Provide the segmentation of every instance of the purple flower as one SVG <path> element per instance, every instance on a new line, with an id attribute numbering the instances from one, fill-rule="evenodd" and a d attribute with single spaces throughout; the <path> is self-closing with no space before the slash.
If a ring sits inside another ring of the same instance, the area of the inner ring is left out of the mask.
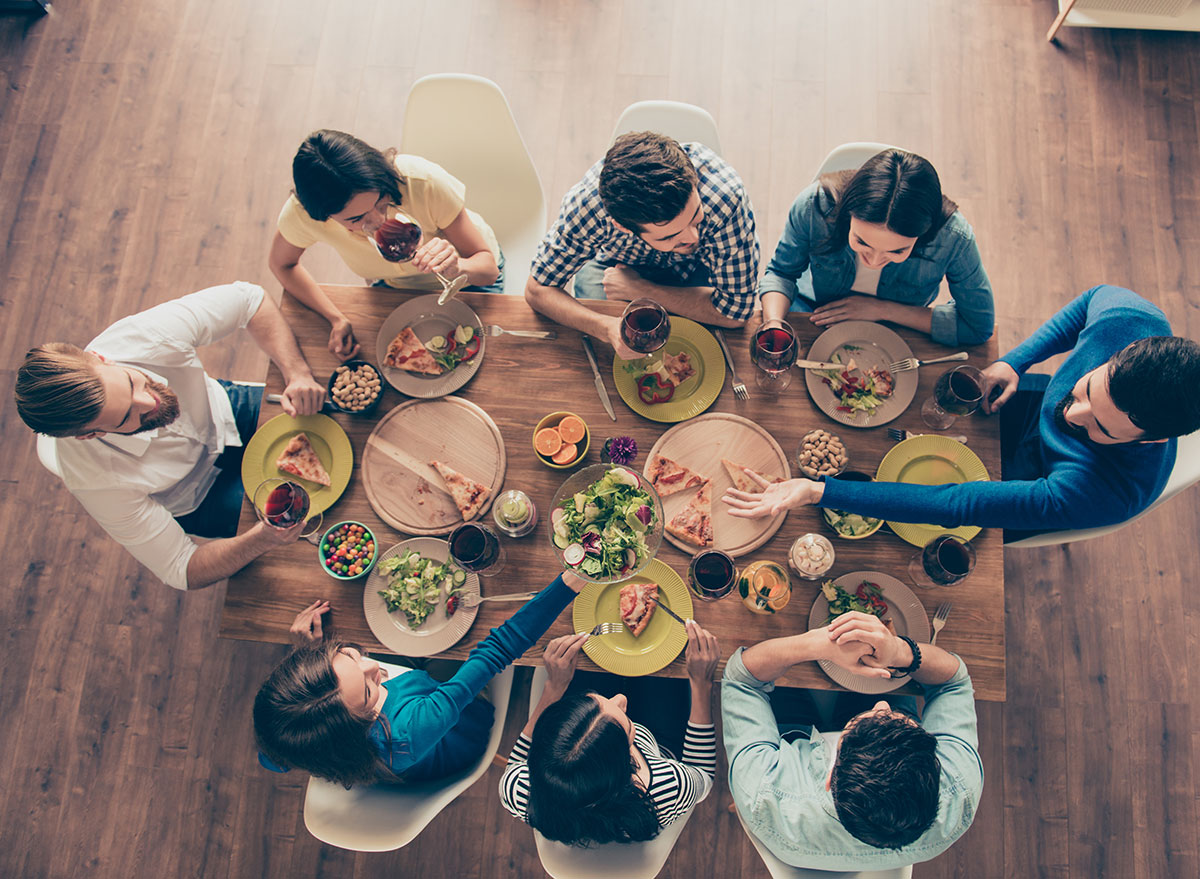
<path id="1" fill-rule="evenodd" d="M 631 437 L 627 436 L 619 436 L 608 439 L 605 444 L 608 456 L 613 464 L 628 465 L 636 459 L 638 452 L 637 442 Z"/>

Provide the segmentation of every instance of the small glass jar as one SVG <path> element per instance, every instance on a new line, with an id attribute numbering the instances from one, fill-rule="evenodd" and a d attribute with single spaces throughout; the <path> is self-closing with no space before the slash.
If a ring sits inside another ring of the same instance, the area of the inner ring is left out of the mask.
<path id="1" fill-rule="evenodd" d="M 802 579 L 815 580 L 826 574 L 832 567 L 835 557 L 835 551 L 829 540 L 820 534 L 808 533 L 795 540 L 789 552 L 789 565 Z"/>
<path id="2" fill-rule="evenodd" d="M 515 538 L 527 535 L 535 529 L 538 517 L 536 505 L 530 497 L 521 490 L 511 489 L 500 494 L 493 503 L 493 518 L 496 525 L 507 536 Z"/>
<path id="3" fill-rule="evenodd" d="M 784 608 L 790 600 L 791 592 L 790 578 L 785 569 L 773 561 L 765 560 L 757 560 L 744 567 L 738 576 L 738 589 L 744 605 L 752 613 L 765 615 L 773 614 Z"/>

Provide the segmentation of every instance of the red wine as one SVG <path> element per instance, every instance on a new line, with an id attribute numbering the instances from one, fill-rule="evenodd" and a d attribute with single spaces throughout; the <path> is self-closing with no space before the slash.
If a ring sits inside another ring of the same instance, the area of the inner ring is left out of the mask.
<path id="1" fill-rule="evenodd" d="M 310 507 L 309 495 L 302 487 L 290 482 L 284 482 L 273 489 L 265 501 L 264 510 L 268 523 L 279 528 L 287 528 L 305 519 Z"/>
<path id="2" fill-rule="evenodd" d="M 651 332 L 658 328 L 662 322 L 662 315 L 654 309 L 647 307 L 637 309 L 629 313 L 625 319 L 633 331 L 644 333 Z"/>
<path id="3" fill-rule="evenodd" d="M 689 582 L 694 593 L 703 599 L 710 600 L 720 598 L 731 591 L 735 581 L 735 571 L 732 558 L 725 553 L 717 550 L 709 550 L 696 554 L 689 568 Z"/>
<path id="4" fill-rule="evenodd" d="M 763 330 L 756 336 L 756 343 L 764 352 L 777 353 L 784 353 L 793 342 L 793 337 L 783 329 L 773 328 Z"/>
<path id="5" fill-rule="evenodd" d="M 496 560 L 499 554 L 499 540 L 491 530 L 477 523 L 465 523 L 457 528 L 450 536 L 450 552 L 456 562 L 468 571 L 479 572 L 489 568 Z"/>
<path id="6" fill-rule="evenodd" d="M 789 327 L 773 327 L 761 329 L 757 332 L 751 354 L 755 365 L 766 372 L 773 373 L 783 372 L 793 365 L 797 357 L 797 351 L 794 334 Z"/>
<path id="7" fill-rule="evenodd" d="M 622 339 L 632 349 L 644 354 L 652 353 L 662 347 L 669 338 L 671 329 L 670 320 L 664 309 L 655 303 L 631 309 L 625 314 L 621 328 Z"/>
<path id="8" fill-rule="evenodd" d="M 375 240 L 382 255 L 390 261 L 398 262 L 410 260 L 414 255 L 421 241 L 422 232 L 418 225 L 395 219 L 389 219 L 384 222 L 375 233 Z"/>
<path id="9" fill-rule="evenodd" d="M 969 546 L 947 534 L 928 543 L 923 550 L 922 561 L 924 571 L 932 581 L 940 585 L 952 585 L 964 579 L 973 567 L 973 559 Z"/>
<path id="10" fill-rule="evenodd" d="M 936 403 L 946 412 L 958 416 L 970 415 L 978 408 L 982 399 L 982 386 L 974 375 L 962 370 L 951 370 L 943 374 L 939 379 L 935 388 Z"/>

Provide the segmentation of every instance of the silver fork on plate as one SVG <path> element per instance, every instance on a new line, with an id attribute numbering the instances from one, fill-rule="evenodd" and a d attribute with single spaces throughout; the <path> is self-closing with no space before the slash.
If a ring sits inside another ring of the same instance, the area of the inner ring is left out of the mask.
<path id="1" fill-rule="evenodd" d="M 714 334 L 719 343 L 730 371 L 732 382 L 732 390 L 736 398 L 740 400 L 744 400 L 748 399 L 748 393 L 745 384 L 738 380 L 733 360 L 722 331 L 719 328 L 714 330 Z"/>
<path id="2" fill-rule="evenodd" d="M 491 336 L 509 335 L 521 337 L 552 340 L 557 338 L 556 331 L 509 330 L 496 325 L 484 325 L 482 328 L 484 335 Z"/>
<path id="3" fill-rule="evenodd" d="M 932 636 L 930 640 L 930 644 L 935 644 L 939 633 L 945 625 L 948 617 L 952 608 L 952 602 L 943 602 L 938 607 L 932 620 Z"/>
<path id="4" fill-rule="evenodd" d="M 920 434 L 905 430 L 896 428 L 888 428 L 887 432 L 889 439 L 898 442 L 918 436 L 931 435 L 931 434 Z M 964 435 L 956 435 L 958 436 L 946 437 L 966 445 L 969 439 Z"/>
<path id="5" fill-rule="evenodd" d="M 964 361 L 968 359 L 969 355 L 964 351 L 955 354 L 928 360 L 919 360 L 913 357 L 905 358 L 889 364 L 888 368 L 890 372 L 898 372 L 916 369 L 924 365 L 933 364 L 951 361 Z"/>
<path id="6" fill-rule="evenodd" d="M 621 634 L 624 630 L 624 625 L 621 623 L 611 623 L 605 622 L 596 624 L 588 633 L 593 636 L 612 634 Z"/>

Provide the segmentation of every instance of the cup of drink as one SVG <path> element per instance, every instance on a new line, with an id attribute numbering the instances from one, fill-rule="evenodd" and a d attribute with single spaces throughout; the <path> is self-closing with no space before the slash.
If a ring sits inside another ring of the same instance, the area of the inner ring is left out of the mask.
<path id="1" fill-rule="evenodd" d="M 924 422 L 932 428 L 942 430 L 951 426 L 958 416 L 966 416 L 975 412 L 982 403 L 983 395 L 982 373 L 973 366 L 962 364 L 949 369 L 939 377 L 933 395 L 924 402 L 921 411 Z"/>
<path id="2" fill-rule="evenodd" d="M 622 314 L 620 332 L 622 340 L 629 348 L 643 355 L 648 355 L 662 348 L 670 337 L 671 327 L 670 317 L 665 308 L 652 299 L 643 298 L 631 301 Z"/>
<path id="3" fill-rule="evenodd" d="M 727 595 L 735 587 L 736 571 L 732 557 L 726 553 L 715 549 L 701 550 L 693 556 L 688 568 L 688 584 L 694 595 L 703 601 L 716 601 Z"/>
<path id="4" fill-rule="evenodd" d="M 450 554 L 455 563 L 464 569 L 482 576 L 494 576 L 502 570 L 506 556 L 497 535 L 488 525 L 477 522 L 467 522 L 460 525 L 451 532 L 449 539 Z"/>
<path id="5" fill-rule="evenodd" d="M 311 504 L 310 496 L 305 488 L 298 483 L 279 477 L 272 477 L 259 484 L 254 492 L 253 501 L 257 517 L 269 527 L 279 530 L 286 530 L 307 519 Z M 300 536 L 307 538 L 319 530 L 324 516 L 319 513 L 312 521 L 312 528 L 306 528 Z"/>
<path id="6" fill-rule="evenodd" d="M 773 614 L 785 607 L 790 600 L 791 590 L 789 574 L 780 564 L 767 560 L 757 560 L 743 569 L 738 578 L 738 589 L 745 607 L 753 613 L 766 615 Z"/>
<path id="7" fill-rule="evenodd" d="M 791 369 L 798 357 L 798 348 L 793 328 L 788 322 L 776 320 L 764 324 L 756 333 L 751 347 L 751 359 L 757 368 L 756 385 L 762 390 L 773 393 L 782 391 L 791 384 Z"/>
<path id="8" fill-rule="evenodd" d="M 965 580 L 972 570 L 976 560 L 976 554 L 974 548 L 970 542 L 951 535 L 939 535 L 928 542 L 925 547 L 914 555 L 909 565 L 910 578 L 917 586 L 953 586 Z"/>
<path id="9" fill-rule="evenodd" d="M 498 496 L 493 504 L 493 518 L 497 527 L 509 537 L 520 537 L 529 534 L 536 526 L 538 517 L 536 505 L 528 495 L 520 490 L 510 489 Z"/>

